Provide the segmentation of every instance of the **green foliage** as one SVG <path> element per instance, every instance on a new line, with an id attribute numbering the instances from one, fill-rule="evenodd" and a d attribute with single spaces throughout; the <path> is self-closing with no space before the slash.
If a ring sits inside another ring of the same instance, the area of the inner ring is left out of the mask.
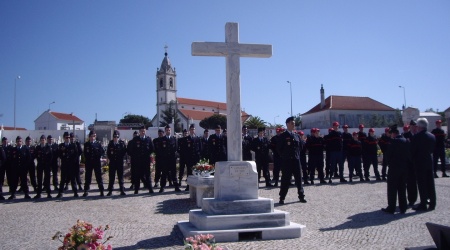
<path id="1" fill-rule="evenodd" d="M 223 115 L 217 114 L 215 114 L 211 116 L 203 119 L 199 124 L 202 128 L 207 129 L 211 129 L 215 128 L 216 125 L 219 125 L 223 128 L 221 129 L 225 129 L 227 125 L 227 117 Z"/>
<path id="2" fill-rule="evenodd" d="M 262 127 L 266 127 L 266 125 L 267 123 L 259 117 L 258 116 L 254 116 L 254 117 L 249 118 L 244 124 L 248 126 L 249 129 L 256 129 Z"/>
<path id="3" fill-rule="evenodd" d="M 123 116 L 125 117 L 121 119 L 119 123 L 139 123 L 143 124 L 146 128 L 151 127 L 153 127 L 152 126 L 151 122 L 149 118 L 141 115 L 127 114 L 129 115 Z"/>
<path id="4" fill-rule="evenodd" d="M 166 110 L 162 111 L 161 117 L 163 120 L 164 121 L 160 121 L 160 126 L 163 127 L 172 123 L 172 120 L 174 123 L 175 132 L 181 132 L 180 120 L 177 113 L 175 108 L 172 107 L 173 103 L 174 102 L 171 102 Z"/>

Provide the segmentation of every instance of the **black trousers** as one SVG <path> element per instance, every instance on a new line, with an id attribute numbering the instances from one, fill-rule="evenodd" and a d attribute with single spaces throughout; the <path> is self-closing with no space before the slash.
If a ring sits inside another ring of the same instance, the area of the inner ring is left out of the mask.
<path id="1" fill-rule="evenodd" d="M 282 168 L 281 166 L 282 173 L 280 190 L 279 194 L 280 196 L 280 200 L 284 200 L 288 192 L 291 182 L 291 178 L 293 174 L 295 181 L 299 198 L 303 198 L 304 196 L 304 192 L 302 184 L 302 179 L 299 159 L 293 159 L 283 159 L 282 162 Z"/>
<path id="2" fill-rule="evenodd" d="M 376 154 L 371 154 L 373 155 L 363 155 L 363 163 L 364 173 L 364 177 L 368 178 L 370 175 L 370 166 L 373 165 L 373 167 L 376 178 L 380 178 L 380 174 L 378 170 L 378 158 Z"/>
<path id="3" fill-rule="evenodd" d="M 0 195 L 4 194 L 3 193 L 3 185 L 5 178 L 6 170 L 6 166 L 4 163 L 3 166 L 0 162 Z"/>
<path id="4" fill-rule="evenodd" d="M 44 185 L 46 193 L 49 194 L 51 193 L 50 184 L 51 166 L 49 165 L 38 164 L 37 169 L 37 194 L 41 194 L 42 192 L 42 188 Z"/>
<path id="5" fill-rule="evenodd" d="M 267 161 L 256 160 L 256 163 L 258 171 L 258 180 L 260 176 L 260 172 L 262 171 L 262 174 L 265 179 L 265 183 L 268 184 L 270 183 L 270 177 L 269 166 L 269 162 Z"/>
<path id="6" fill-rule="evenodd" d="M 52 161 L 51 165 L 52 179 L 52 183 L 55 188 L 59 186 L 58 177 L 58 162 L 56 161 Z"/>
<path id="7" fill-rule="evenodd" d="M 29 192 L 27 180 L 27 169 L 11 169 L 10 174 L 11 175 L 9 183 L 10 185 L 10 191 L 11 195 L 14 195 L 17 189 L 19 181 L 19 177 L 20 179 L 20 185 L 24 194 L 28 194 Z"/>
<path id="8" fill-rule="evenodd" d="M 413 204 L 417 201 L 418 195 L 418 191 L 416 174 L 414 170 L 414 167 L 412 163 L 409 163 L 408 166 L 408 170 L 406 183 L 407 189 L 407 198 L 409 203 Z"/>
<path id="9" fill-rule="evenodd" d="M 161 188 L 163 188 L 166 186 L 166 182 L 167 178 L 172 181 L 176 188 L 178 185 L 176 178 L 176 159 L 174 158 L 172 159 L 164 159 L 161 161 L 162 165 L 162 170 L 161 183 Z"/>
<path id="10" fill-rule="evenodd" d="M 83 185 L 82 184 L 80 173 L 80 166 L 78 162 L 76 162 L 74 166 L 75 166 L 74 168 L 74 172 L 76 183 L 79 186 Z M 68 179 L 66 180 L 65 181 L 66 185 L 71 181 Z"/>
<path id="11" fill-rule="evenodd" d="M 124 186 L 123 171 L 124 173 L 123 161 L 121 160 L 117 162 L 111 161 L 110 160 L 109 171 L 109 180 L 108 191 L 112 191 L 114 186 L 116 173 L 117 173 L 118 180 L 119 186 L 121 191 L 124 191 Z"/>
<path id="12" fill-rule="evenodd" d="M 438 169 L 438 160 L 440 160 L 441 168 L 441 170 L 444 174 L 445 172 L 445 148 L 435 148 L 435 150 L 433 153 L 434 173 L 436 173 Z"/>
<path id="13" fill-rule="evenodd" d="M 406 173 L 392 173 L 391 169 L 388 174 L 387 186 L 387 190 L 388 210 L 390 210 L 395 211 L 397 198 L 398 195 L 398 198 L 400 211 L 406 211 L 407 207 L 406 188 L 406 180 L 407 178 Z"/>
<path id="14" fill-rule="evenodd" d="M 432 169 L 416 169 L 416 173 L 418 188 L 420 199 L 420 204 L 426 206 L 428 198 L 430 200 L 429 204 L 431 208 L 436 206 L 436 195 L 434 179 L 434 174 Z"/>
<path id="15" fill-rule="evenodd" d="M 33 162 L 29 164 L 28 163 L 28 167 L 27 171 L 30 177 L 30 182 L 32 186 L 36 191 L 37 189 L 36 172 L 36 167 L 34 162 Z"/>
<path id="16" fill-rule="evenodd" d="M 145 187 L 146 187 L 150 190 L 152 190 L 150 174 L 150 161 L 142 161 L 140 162 L 136 162 L 135 165 L 133 177 L 132 182 L 134 186 L 134 190 L 137 191 L 139 190 L 141 181 L 143 182 Z"/>
<path id="17" fill-rule="evenodd" d="M 277 183 L 279 180 L 280 173 L 281 169 L 281 166 L 282 162 L 280 157 L 278 157 L 274 156 L 273 159 L 273 181 L 274 179 Z"/>
<path id="18" fill-rule="evenodd" d="M 315 171 L 317 170 L 319 179 L 322 180 L 324 180 L 324 172 L 323 167 L 324 169 L 324 163 L 323 154 L 319 155 L 310 154 L 308 159 L 309 175 L 310 180 L 314 180 L 315 175 Z"/>
<path id="19" fill-rule="evenodd" d="M 69 179 L 71 183 L 72 191 L 76 194 L 78 193 L 77 190 L 76 182 L 74 172 L 74 168 L 72 163 L 70 162 L 66 162 L 62 161 L 61 164 L 61 180 L 59 186 L 59 193 L 63 193 L 64 191 L 65 181 L 63 180 Z"/>
<path id="20" fill-rule="evenodd" d="M 355 156 L 349 155 L 347 157 L 348 161 L 349 175 L 350 180 L 352 179 L 354 172 L 355 171 L 357 175 L 361 178 L 363 177 L 362 173 L 361 162 L 361 156 L 359 155 Z"/>
<path id="21" fill-rule="evenodd" d="M 100 162 L 98 164 L 94 164 L 86 162 L 85 169 L 85 191 L 89 191 L 92 180 L 92 173 L 94 170 L 95 177 L 100 191 L 103 191 L 104 189 L 102 177 L 102 171 L 101 167 Z M 73 178 L 76 179 L 75 174 L 75 172 Z"/>
<path id="22" fill-rule="evenodd" d="M 181 179 L 182 181 L 184 174 L 186 168 L 188 172 L 189 171 L 188 160 L 184 157 L 180 157 L 179 164 L 179 169 L 178 178 L 181 184 Z"/>

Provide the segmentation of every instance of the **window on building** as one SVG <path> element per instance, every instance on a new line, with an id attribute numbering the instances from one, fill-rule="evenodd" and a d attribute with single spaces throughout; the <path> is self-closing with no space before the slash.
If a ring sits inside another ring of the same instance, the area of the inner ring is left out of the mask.
<path id="1" fill-rule="evenodd" d="M 163 88 L 163 79 L 161 77 L 160 82 L 160 88 Z"/>
<path id="2" fill-rule="evenodd" d="M 170 88 L 173 88 L 173 80 L 174 79 L 170 78 Z"/>

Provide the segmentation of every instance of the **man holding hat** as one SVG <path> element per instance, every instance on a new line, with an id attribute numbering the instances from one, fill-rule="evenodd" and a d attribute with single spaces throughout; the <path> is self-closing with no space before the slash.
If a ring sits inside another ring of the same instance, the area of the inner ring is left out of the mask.
<path id="1" fill-rule="evenodd" d="M 445 161 L 445 140 L 447 136 L 442 128 L 442 121 L 438 119 L 435 123 L 437 127 L 430 132 L 435 136 L 436 140 L 436 142 L 435 149 L 433 153 L 434 169 L 434 178 L 438 178 L 437 174 L 438 166 L 438 160 L 440 160 L 442 175 L 442 177 L 450 177 L 446 174 Z"/>
<path id="2" fill-rule="evenodd" d="M 389 169 L 388 171 L 387 188 L 388 206 L 381 211 L 392 214 L 396 211 L 396 201 L 398 197 L 400 213 L 404 214 L 407 209 L 406 186 L 408 167 L 408 163 L 411 159 L 410 143 L 402 136 L 400 135 L 396 125 L 391 126 L 389 131 L 391 135 L 390 144 L 385 155 L 388 161 Z"/>
<path id="3" fill-rule="evenodd" d="M 26 199 L 30 199 L 28 186 L 27 179 L 27 170 L 29 162 L 31 158 L 30 152 L 29 152 L 28 148 L 22 145 L 22 138 L 19 136 L 17 136 L 16 141 L 16 146 L 12 148 L 10 153 L 11 157 L 11 176 L 9 184 L 10 186 L 10 190 L 11 196 L 7 199 L 11 200 L 16 198 L 15 194 L 18 184 L 20 177 L 21 183 L 21 188 L 25 195 L 24 198 Z"/>
<path id="4" fill-rule="evenodd" d="M 71 183 L 72 189 L 74 193 L 74 197 L 78 197 L 78 195 L 75 177 L 74 163 L 79 154 L 78 155 L 78 150 L 75 144 L 70 143 L 70 137 L 68 132 L 64 132 L 63 137 L 65 142 L 60 143 L 58 147 L 58 155 L 61 161 L 61 177 L 59 187 L 59 192 L 56 198 L 61 198 L 63 195 L 65 183 L 65 180 L 69 179 Z"/>
<path id="5" fill-rule="evenodd" d="M 220 132 L 222 132 L 221 127 L 220 125 L 216 125 L 215 130 L 215 134 L 211 135 L 208 140 L 209 144 L 208 145 L 209 155 L 210 153 L 209 162 L 210 164 L 214 164 L 219 161 L 227 161 L 227 148 L 225 136 Z"/>
<path id="6" fill-rule="evenodd" d="M 37 199 L 42 197 L 41 196 L 43 185 L 47 194 L 47 198 L 52 198 L 51 193 L 50 185 L 51 165 L 53 155 L 50 145 L 46 144 L 46 140 L 45 135 L 41 135 L 39 145 L 36 146 L 35 152 L 35 156 L 37 160 L 37 195 L 33 198 Z"/>
<path id="7" fill-rule="evenodd" d="M 89 134 L 89 141 L 84 144 L 85 167 L 85 185 L 83 197 L 87 197 L 89 192 L 92 178 L 92 172 L 94 171 L 95 176 L 98 187 L 100 191 L 100 196 L 104 196 L 104 189 L 102 177 L 101 156 L 105 153 L 103 148 L 101 144 L 96 140 L 96 133 L 91 130 Z"/>
<path id="8" fill-rule="evenodd" d="M 280 199 L 279 204 L 283 204 L 291 183 L 291 178 L 294 174 L 295 183 L 297 187 L 298 197 L 301 203 L 306 203 L 304 192 L 302 185 L 302 179 L 300 159 L 300 155 L 301 145 L 299 136 L 295 133 L 293 131 L 295 127 L 294 117 L 288 117 L 286 120 L 286 124 L 287 130 L 281 134 L 279 139 L 277 143 L 277 149 L 281 157 L 282 161 L 282 174 L 280 192 L 279 191 Z"/>
<path id="9" fill-rule="evenodd" d="M 261 175 L 261 170 L 265 179 L 266 187 L 272 187 L 272 184 L 270 183 L 269 160 L 269 152 L 270 144 L 268 139 L 264 136 L 265 134 L 265 128 L 258 128 L 258 137 L 252 140 L 251 148 L 255 153 L 255 161 L 257 166 L 258 178 L 258 182 L 259 182 Z"/>
<path id="10" fill-rule="evenodd" d="M 110 141 L 107 148 L 107 155 L 109 163 L 109 180 L 108 191 L 107 196 L 111 196 L 116 176 L 116 171 L 119 183 L 120 195 L 127 195 L 124 191 L 124 186 L 123 171 L 124 173 L 123 164 L 124 166 L 123 160 L 126 153 L 126 146 L 123 140 L 120 140 L 120 133 L 117 129 L 113 133 L 113 140 Z"/>
<path id="11" fill-rule="evenodd" d="M 3 195 L 3 185 L 7 168 L 8 161 L 9 155 L 10 149 L 11 151 L 11 146 L 8 145 L 8 142 L 6 137 L 2 137 L 2 143 L 0 147 L 0 194 L 0 200 L 5 200 L 4 196 Z"/>

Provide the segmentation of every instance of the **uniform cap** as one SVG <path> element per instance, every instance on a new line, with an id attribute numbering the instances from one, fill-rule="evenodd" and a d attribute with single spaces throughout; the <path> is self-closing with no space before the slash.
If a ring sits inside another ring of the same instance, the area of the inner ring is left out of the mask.
<path id="1" fill-rule="evenodd" d="M 221 129 L 221 127 L 218 123 L 215 127 L 215 129 Z"/>
<path id="2" fill-rule="evenodd" d="M 350 127 L 346 124 L 342 127 L 344 128 L 348 128 Z"/>
<path id="3" fill-rule="evenodd" d="M 136 131 L 134 131 L 133 135 L 137 135 L 139 133 Z"/>
<path id="4" fill-rule="evenodd" d="M 316 132 L 316 128 L 311 128 L 311 131 L 310 129 L 311 133 L 315 133 Z"/>
<path id="5" fill-rule="evenodd" d="M 69 132 L 64 132 L 63 137 L 66 138 L 64 137 L 69 137 Z M 91 132 L 92 132 L 92 131 L 91 130 Z"/>
<path id="6" fill-rule="evenodd" d="M 258 128 L 258 133 L 264 131 L 265 131 L 265 127 L 262 127 Z"/>
<path id="7" fill-rule="evenodd" d="M 183 133 L 187 133 L 187 129 L 183 129 Z"/>
<path id="8" fill-rule="evenodd" d="M 412 120 L 411 120 L 409 125 L 413 125 L 413 126 L 417 125 L 416 121 Z"/>
<path id="9" fill-rule="evenodd" d="M 286 124 L 292 121 L 294 121 L 294 117 L 292 116 L 290 117 L 288 117 L 285 122 Z"/>
<path id="10" fill-rule="evenodd" d="M 227 133 L 227 129 L 223 129 L 223 133 Z"/>
<path id="11" fill-rule="evenodd" d="M 376 131 L 372 128 L 369 129 L 369 134 L 370 132 L 374 132 Z"/>
<path id="12" fill-rule="evenodd" d="M 385 132 L 389 132 L 390 128 L 388 127 L 386 127 L 385 130 Z"/>
<path id="13" fill-rule="evenodd" d="M 248 129 L 247 125 L 243 125 L 242 129 Z"/>
<path id="14" fill-rule="evenodd" d="M 28 135 L 25 140 L 27 141 L 31 141 L 31 139 Z"/>
<path id="15" fill-rule="evenodd" d="M 359 128 L 364 128 L 364 125 L 363 124 L 359 124 Z"/>
<path id="16" fill-rule="evenodd" d="M 403 128 L 403 130 L 408 130 L 409 129 L 409 125 L 404 125 Z"/>
<path id="17" fill-rule="evenodd" d="M 329 128 L 328 131 L 329 132 L 333 131 L 334 129 L 333 128 Z"/>
<path id="18" fill-rule="evenodd" d="M 299 131 L 299 135 L 304 135 L 304 132 L 303 131 Z"/>
<path id="19" fill-rule="evenodd" d="M 277 127 L 276 130 L 276 132 L 281 132 L 282 130 L 282 128 L 281 127 Z"/>
<path id="20" fill-rule="evenodd" d="M 70 138 L 74 138 L 74 133 L 72 132 L 69 134 Z"/>
<path id="21" fill-rule="evenodd" d="M 21 136 L 17 136 L 16 139 L 17 142 L 19 140 L 23 138 Z"/>
<path id="22" fill-rule="evenodd" d="M 48 135 L 47 138 L 48 139 L 52 139 L 53 138 L 52 135 Z"/>
<path id="23" fill-rule="evenodd" d="M 166 125 L 165 128 L 167 129 L 168 128 L 172 128 L 168 125 Z"/>
<path id="24" fill-rule="evenodd" d="M 335 126 L 339 126 L 339 122 L 335 121 L 336 122 L 333 122 L 332 126 L 335 127 Z"/>
<path id="25" fill-rule="evenodd" d="M 442 122 L 442 120 L 438 120 L 434 123 L 439 124 L 443 123 Z"/>
<path id="26" fill-rule="evenodd" d="M 207 129 L 205 129 L 204 132 L 205 133 L 209 132 L 209 130 Z"/>
<path id="27" fill-rule="evenodd" d="M 120 136 L 120 132 L 117 130 L 116 129 L 113 133 L 113 137 L 115 138 L 119 138 Z"/>
<path id="28" fill-rule="evenodd" d="M 160 133 L 164 133 L 164 130 L 160 129 L 158 129 L 159 134 Z"/>
<path id="29" fill-rule="evenodd" d="M 97 133 L 94 132 L 96 131 L 91 130 L 89 133 L 89 136 L 91 136 Z"/>
<path id="30" fill-rule="evenodd" d="M 45 135 L 41 135 L 40 138 L 41 139 L 45 139 Z"/>
<path id="31" fill-rule="evenodd" d="M 356 135 L 357 137 L 358 133 L 358 131 L 357 133 L 356 131 L 351 134 L 354 136 Z"/>
<path id="32" fill-rule="evenodd" d="M 192 129 L 190 128 L 195 128 L 195 125 L 193 124 L 191 124 L 189 128 Z"/>
<path id="33" fill-rule="evenodd" d="M 2 141 L 6 141 L 8 139 L 6 137 L 2 137 Z"/>
<path id="34" fill-rule="evenodd" d="M 139 130 L 140 129 L 146 129 L 144 125 L 140 126 Z"/>
<path id="35" fill-rule="evenodd" d="M 399 133 L 397 126 L 399 125 L 395 124 L 391 126 L 390 127 L 390 132 L 393 133 Z"/>

